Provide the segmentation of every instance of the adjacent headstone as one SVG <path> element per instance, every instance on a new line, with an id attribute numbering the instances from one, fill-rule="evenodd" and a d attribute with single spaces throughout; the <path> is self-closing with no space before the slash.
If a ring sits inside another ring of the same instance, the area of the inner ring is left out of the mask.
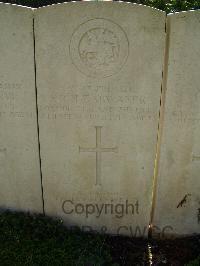
<path id="1" fill-rule="evenodd" d="M 31 9 L 4 4 L 0 4 L 0 208 L 6 208 L 25 211 L 42 212 L 42 203 L 40 174 L 37 131 L 36 110 L 35 84 L 34 65 L 33 19 L 33 13 Z"/>
<path id="2" fill-rule="evenodd" d="M 77 225 L 84 229 L 116 234 L 123 234 L 135 236 L 142 236 L 147 234 L 150 217 L 153 178 L 159 113 L 165 38 L 165 13 L 145 6 L 125 3 L 92 3 L 81 2 L 77 3 L 68 3 L 41 8 L 35 13 L 36 55 L 39 118 L 41 153 L 45 208 L 46 214 L 63 218 L 67 225 Z"/>
<path id="3" fill-rule="evenodd" d="M 155 208 L 155 216 L 153 224 L 157 226 L 157 230 L 168 226 L 168 230 L 165 231 L 165 236 L 170 234 L 179 235 L 200 233 L 200 142 L 199 138 L 200 122 L 200 77 L 199 73 L 200 65 L 200 11 L 191 11 L 170 15 L 168 17 L 168 37 L 169 55 L 165 78 L 167 82 L 166 90 L 165 109 L 162 129 L 160 158 L 158 162 L 157 197 Z"/>

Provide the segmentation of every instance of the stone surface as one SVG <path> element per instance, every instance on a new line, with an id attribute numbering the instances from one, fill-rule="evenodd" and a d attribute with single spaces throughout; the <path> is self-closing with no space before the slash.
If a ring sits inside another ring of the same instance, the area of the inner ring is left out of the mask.
<path id="1" fill-rule="evenodd" d="M 45 210 L 46 214 L 64 218 L 65 224 L 81 226 L 88 230 L 92 229 L 104 232 L 126 234 L 139 236 L 147 234 L 150 215 L 153 177 L 160 103 L 160 97 L 165 38 L 165 13 L 145 6 L 123 3 L 90 3 L 82 2 L 56 5 L 38 9 L 35 15 L 36 43 L 37 78 L 39 109 L 39 119 Z"/>
<path id="2" fill-rule="evenodd" d="M 200 11 L 190 11 L 168 16 L 169 42 L 169 55 L 167 85 L 165 107 L 163 132 L 161 140 L 161 150 L 157 184 L 157 199 L 155 207 L 155 215 L 154 224 L 163 229 L 167 225 L 172 226 L 165 233 L 178 235 L 185 234 L 200 233 L 200 180 L 199 176 L 200 170 L 200 143 L 199 139 L 200 121 L 200 77 L 199 73 L 200 65 Z"/>
<path id="3" fill-rule="evenodd" d="M 40 175 L 37 132 L 36 113 L 36 109 L 34 63 L 33 26 L 33 14 L 31 9 L 24 8 L 5 4 L 0 4 L 0 96 L 0 208 L 8 208 L 27 211 L 42 212 L 41 184 Z"/>

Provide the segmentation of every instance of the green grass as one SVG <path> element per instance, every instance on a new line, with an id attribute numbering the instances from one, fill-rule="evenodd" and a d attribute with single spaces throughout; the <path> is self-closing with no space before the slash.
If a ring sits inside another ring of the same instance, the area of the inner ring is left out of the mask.
<path id="1" fill-rule="evenodd" d="M 200 265 L 200 236 L 195 236 L 187 238 L 170 240 L 150 240 L 139 238 L 134 238 L 119 236 L 114 236 L 86 233 L 76 230 L 69 230 L 63 224 L 62 220 L 54 220 L 48 217 L 41 215 L 31 215 L 27 213 L 16 213 L 5 211 L 0 214 L 0 266 L 60 266 L 117 266 L 148 265 L 149 259 L 148 243 L 152 246 L 152 250 L 154 265 L 162 265 L 158 263 L 164 257 L 168 264 L 166 265 L 176 265 L 177 258 L 181 265 L 193 266 Z"/>
<path id="2" fill-rule="evenodd" d="M 28 214 L 5 212 L 0 215 L 0 266 L 25 265 L 45 266 L 54 265 L 54 266 L 61 265 L 73 266 L 90 265 L 117 265 L 112 262 L 112 258 L 107 245 L 103 236 L 97 235 L 86 234 L 79 231 L 69 231 L 62 224 L 61 220 L 54 221 L 41 215 L 37 216 L 32 216 Z"/>
<path id="3" fill-rule="evenodd" d="M 199 266 L 200 264 L 200 256 L 194 260 L 190 261 L 187 265 L 186 263 L 186 266 Z"/>

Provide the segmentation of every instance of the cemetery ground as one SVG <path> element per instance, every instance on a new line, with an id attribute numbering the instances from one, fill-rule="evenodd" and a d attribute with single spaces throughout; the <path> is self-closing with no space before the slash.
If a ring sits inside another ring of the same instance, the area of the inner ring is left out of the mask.
<path id="1" fill-rule="evenodd" d="M 27 213 L 16 213 L 5 211 L 0 214 L 0 266 L 25 265 L 55 265 L 75 265 L 79 266 L 83 265 L 87 266 L 114 265 L 194 265 L 200 265 L 200 236 L 191 237 L 179 239 L 158 240 L 133 238 L 86 233 L 76 230 L 69 230 L 63 225 L 61 220 L 54 220 L 48 217 L 41 215 L 31 215 Z"/>

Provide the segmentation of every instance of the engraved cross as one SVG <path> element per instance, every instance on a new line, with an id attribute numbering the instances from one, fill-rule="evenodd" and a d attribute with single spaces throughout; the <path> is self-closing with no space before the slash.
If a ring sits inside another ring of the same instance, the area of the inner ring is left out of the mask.
<path id="1" fill-rule="evenodd" d="M 94 185 L 101 185 L 101 171 L 102 153 L 105 152 L 112 152 L 116 153 L 118 152 L 118 148 L 116 147 L 110 148 L 106 148 L 101 146 L 101 131 L 102 127 L 100 126 L 95 126 L 96 130 L 96 147 L 92 148 L 81 148 L 79 145 L 79 152 L 95 152 L 96 154 L 96 184 Z"/>

